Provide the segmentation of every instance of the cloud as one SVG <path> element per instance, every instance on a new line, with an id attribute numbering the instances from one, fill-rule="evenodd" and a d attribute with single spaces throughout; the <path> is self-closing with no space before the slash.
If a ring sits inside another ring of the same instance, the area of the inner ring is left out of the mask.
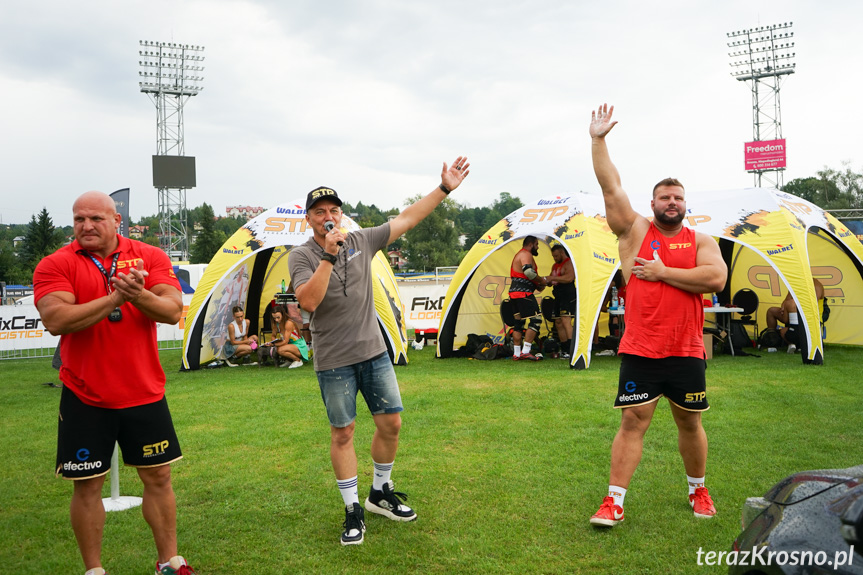
<path id="1" fill-rule="evenodd" d="M 71 198 L 86 190 L 132 188 L 132 218 L 158 213 L 157 196 L 151 182 L 150 157 L 156 150 L 155 104 L 137 88 L 139 39 L 205 45 L 204 90 L 185 104 L 185 153 L 197 157 L 198 187 L 186 194 L 189 206 L 210 203 L 218 213 L 236 203 L 270 206 L 292 199 L 323 183 L 336 188 L 350 201 L 394 207 L 437 186 L 441 163 L 468 154 L 473 173 L 454 198 L 472 206 L 489 205 L 504 191 L 528 201 L 553 192 L 596 191 L 587 132 L 590 111 L 605 100 L 614 104 L 620 123 L 608 141 L 627 190 L 637 194 L 668 174 L 681 178 L 690 190 L 716 190 L 752 186 L 752 176 L 743 171 L 742 144 L 752 136 L 750 88 L 729 75 L 726 31 L 793 19 L 799 49 L 798 70 L 782 86 L 782 123 L 790 154 L 786 181 L 850 159 L 857 168 L 862 117 L 856 111 L 861 81 L 847 71 L 851 61 L 841 50 L 855 41 L 847 23 L 862 15 L 860 5 L 815 6 L 803 1 L 737 0 L 715 5 L 669 0 L 659 3 L 612 0 L 604 4 L 558 0 L 329 2 L 254 0 L 92 2 L 73 4 L 51 0 L 6 11 L 0 19 L 0 84 L 5 102 L 0 114 L 3 196 L 17 199 L 0 206 L 2 221 L 25 222 L 45 205 L 58 223 L 70 223 Z"/>

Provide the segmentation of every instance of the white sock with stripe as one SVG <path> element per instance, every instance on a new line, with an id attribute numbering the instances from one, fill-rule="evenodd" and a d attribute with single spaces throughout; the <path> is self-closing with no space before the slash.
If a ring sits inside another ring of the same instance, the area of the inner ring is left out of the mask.
<path id="1" fill-rule="evenodd" d="M 382 491 L 382 487 L 390 480 L 392 470 L 394 462 L 386 464 L 377 463 L 373 461 L 374 468 L 373 475 L 373 490 Z"/>
<path id="2" fill-rule="evenodd" d="M 353 477 L 348 479 L 340 480 L 337 479 L 337 484 L 346 508 L 353 509 L 353 503 L 359 503 L 357 484 L 358 484 L 358 476 Z"/>
<path id="3" fill-rule="evenodd" d="M 689 488 L 689 495 L 693 495 L 698 487 L 705 487 L 705 477 L 695 478 L 687 475 L 687 479 Z"/>

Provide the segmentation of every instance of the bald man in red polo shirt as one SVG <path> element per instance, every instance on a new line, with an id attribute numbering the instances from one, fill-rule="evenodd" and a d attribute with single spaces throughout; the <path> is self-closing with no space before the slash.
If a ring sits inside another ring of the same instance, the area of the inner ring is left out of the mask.
<path id="1" fill-rule="evenodd" d="M 165 375 L 159 361 L 155 323 L 177 324 L 184 308 L 178 283 L 168 257 L 159 249 L 117 234 L 121 219 L 113 200 L 104 193 L 92 191 L 81 195 L 73 205 L 75 241 L 40 261 L 34 273 L 34 295 L 43 323 L 51 334 L 60 335 L 62 396 L 60 402 L 56 474 L 75 482 L 69 515 L 88 575 L 102 575 L 101 549 L 105 512 L 101 496 L 103 483 L 110 468 L 114 444 L 119 443 L 125 464 L 136 468 L 144 486 L 142 511 L 154 535 L 157 553 L 156 575 L 191 575 L 195 572 L 177 552 L 175 496 L 171 484 L 170 463 L 182 457 L 165 396 Z"/>

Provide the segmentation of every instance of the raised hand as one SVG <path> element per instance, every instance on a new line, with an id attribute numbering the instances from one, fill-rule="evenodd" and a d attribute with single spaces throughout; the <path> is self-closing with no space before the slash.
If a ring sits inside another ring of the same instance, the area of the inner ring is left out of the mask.
<path id="1" fill-rule="evenodd" d="M 603 103 L 596 111 L 592 112 L 591 122 L 589 129 L 591 138 L 603 138 L 608 134 L 617 122 L 611 120 L 614 107 Z"/>
<path id="2" fill-rule="evenodd" d="M 444 161 L 441 176 L 442 184 L 450 191 L 455 190 L 469 173 L 469 164 L 466 157 L 459 156 L 453 163 L 449 169 Z"/>

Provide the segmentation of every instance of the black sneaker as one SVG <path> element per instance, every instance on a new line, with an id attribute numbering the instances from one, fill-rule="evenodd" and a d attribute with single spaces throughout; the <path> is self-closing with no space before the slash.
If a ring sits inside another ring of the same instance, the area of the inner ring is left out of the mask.
<path id="1" fill-rule="evenodd" d="M 362 543 L 364 538 L 365 525 L 364 520 L 364 509 L 357 503 L 353 503 L 352 509 L 346 508 L 346 518 L 343 525 L 344 531 L 341 537 L 341 545 L 358 545 Z"/>
<path id="2" fill-rule="evenodd" d="M 396 521 L 412 521 L 417 518 L 417 514 L 409 507 L 402 503 L 407 500 L 407 494 L 393 491 L 393 482 L 391 480 L 384 484 L 381 491 L 372 488 L 368 497 L 365 502 L 365 509 L 376 514 L 382 515 Z"/>

